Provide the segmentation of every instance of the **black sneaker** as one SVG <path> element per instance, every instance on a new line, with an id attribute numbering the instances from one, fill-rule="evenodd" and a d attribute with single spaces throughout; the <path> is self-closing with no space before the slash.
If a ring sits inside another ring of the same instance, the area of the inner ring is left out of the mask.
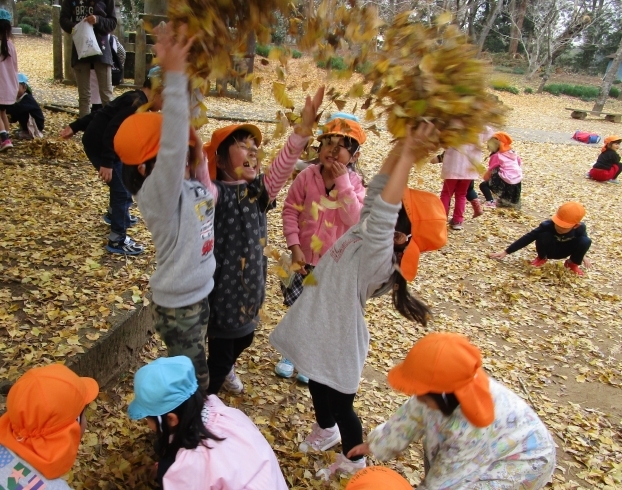
<path id="1" fill-rule="evenodd" d="M 138 217 L 130 214 L 129 226 L 127 227 L 132 227 L 138 223 L 139 219 Z M 103 222 L 109 226 L 111 225 L 111 214 L 107 212 L 107 213 L 103 215 Z"/>
<path id="2" fill-rule="evenodd" d="M 109 240 L 107 245 L 106 250 L 112 253 L 128 255 L 136 255 L 140 254 L 144 252 L 144 247 L 140 245 L 135 242 L 127 236 L 121 242 L 121 240 L 114 242 Z"/>

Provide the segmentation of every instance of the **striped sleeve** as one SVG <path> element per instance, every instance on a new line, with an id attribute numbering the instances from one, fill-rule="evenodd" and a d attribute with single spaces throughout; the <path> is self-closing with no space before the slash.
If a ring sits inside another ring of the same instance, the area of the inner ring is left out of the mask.
<path id="1" fill-rule="evenodd" d="M 270 201 L 274 200 L 289 178 L 297 161 L 305 147 L 310 137 L 303 137 L 295 133 L 292 133 L 285 144 L 271 164 L 265 177 L 264 184 L 267 191 Z"/>

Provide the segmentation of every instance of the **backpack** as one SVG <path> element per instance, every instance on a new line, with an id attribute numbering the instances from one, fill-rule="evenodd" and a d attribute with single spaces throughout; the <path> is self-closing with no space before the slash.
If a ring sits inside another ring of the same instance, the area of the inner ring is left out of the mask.
<path id="1" fill-rule="evenodd" d="M 600 142 L 601 138 L 598 134 L 582 131 L 577 130 L 571 138 L 575 140 L 583 143 L 592 144 Z"/>
<path id="2" fill-rule="evenodd" d="M 110 41 L 110 45 L 113 63 L 111 69 L 112 81 L 112 85 L 115 86 L 119 85 L 123 81 L 124 71 L 124 60 L 121 59 L 121 54 L 125 55 L 125 51 L 120 43 L 114 35 L 111 35 Z"/>

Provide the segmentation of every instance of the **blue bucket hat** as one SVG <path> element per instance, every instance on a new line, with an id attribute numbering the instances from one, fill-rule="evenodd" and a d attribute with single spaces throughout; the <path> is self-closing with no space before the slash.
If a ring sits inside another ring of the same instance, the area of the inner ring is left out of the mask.
<path id="1" fill-rule="evenodd" d="M 19 73 L 18 76 L 18 83 L 23 84 L 28 84 L 28 78 L 25 74 Z"/>
<path id="2" fill-rule="evenodd" d="M 134 378 L 134 388 L 135 398 L 128 407 L 129 419 L 136 420 L 151 416 L 159 416 L 169 413 L 191 397 L 198 389 L 194 366 L 189 358 L 185 356 L 177 356 L 166 358 L 160 358 L 144 366 L 137 371 Z"/>
<path id="3" fill-rule="evenodd" d="M 154 77 L 160 77 L 161 75 L 161 67 L 158 65 L 154 65 L 148 72 L 147 77 L 150 79 Z"/>
<path id="4" fill-rule="evenodd" d="M 8 11 L 4 9 L 0 9 L 0 20 L 6 20 L 10 22 L 12 20 L 12 16 Z"/>

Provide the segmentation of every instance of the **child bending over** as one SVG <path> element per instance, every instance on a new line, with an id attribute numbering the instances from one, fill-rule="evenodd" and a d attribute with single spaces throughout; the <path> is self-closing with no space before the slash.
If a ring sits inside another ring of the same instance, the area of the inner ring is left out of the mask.
<path id="1" fill-rule="evenodd" d="M 620 156 L 618 153 L 622 139 L 616 135 L 611 135 L 605 138 L 603 146 L 596 162 L 593 167 L 589 172 L 587 176 L 593 180 L 615 184 L 619 184 L 618 176 L 622 171 L 622 166 L 620 163 Z"/>
<path id="2" fill-rule="evenodd" d="M 496 132 L 488 141 L 488 148 L 491 153 L 489 160 L 488 170 L 483 177 L 484 181 L 480 183 L 480 189 L 486 198 L 485 206 L 490 208 L 503 207 L 509 207 L 520 208 L 521 186 L 523 175 L 521 167 L 522 163 L 520 157 L 511 149 L 512 139 L 506 132 Z M 494 200 L 493 193 L 498 196 L 498 201 Z"/>
<path id="3" fill-rule="evenodd" d="M 447 241 L 446 215 L 438 197 L 430 193 L 406 189 L 409 172 L 414 162 L 423 160 L 438 146 L 430 139 L 435 136 L 434 125 L 423 122 L 416 130 L 409 128 L 406 138 L 398 142 L 384 162 L 379 173 L 370 182 L 359 222 L 346 232 L 319 261 L 314 271 L 318 286 L 306 287 L 270 336 L 270 342 L 285 357 L 293 362 L 298 371 L 309 378 L 309 388 L 316 416 L 311 432 L 300 446 L 301 451 L 324 451 L 342 441 L 343 452 L 338 455 L 335 463 L 321 472 L 324 478 L 338 471 L 353 473 L 367 465 L 362 455 L 345 457 L 351 449 L 362 442 L 362 426 L 353 406 L 369 347 L 369 334 L 364 316 L 365 304 L 369 298 L 392 292 L 394 308 L 407 319 L 425 325 L 430 314 L 428 307 L 409 293 L 407 282 L 415 278 L 421 252 L 442 247 Z"/>
<path id="4" fill-rule="evenodd" d="M 418 490 L 430 489 L 487 488 L 516 488 L 531 490 L 543 488 L 552 478 L 555 467 L 556 450 L 554 441 L 546 427 L 524 400 L 503 385 L 490 378 L 483 369 L 480 351 L 463 336 L 451 333 L 430 333 L 415 344 L 404 361 L 389 372 L 388 381 L 393 388 L 412 397 L 388 420 L 369 434 L 368 442 L 352 449 L 349 456 L 370 454 L 382 461 L 395 458 L 413 442 L 423 440 L 426 474 Z"/>
<path id="5" fill-rule="evenodd" d="M 490 254 L 490 258 L 502 259 L 509 254 L 521 249 L 535 241 L 538 256 L 530 264 L 538 268 L 545 264 L 548 259 L 560 259 L 569 257 L 563 265 L 581 277 L 584 273 L 579 266 L 583 263 L 586 268 L 591 267 L 591 262 L 585 256 L 591 245 L 591 240 L 586 233 L 586 225 L 581 221 L 585 215 L 585 208 L 579 202 L 568 202 L 559 207 L 555 215 L 549 220 L 543 222 L 536 228 L 517 240 L 504 251 Z"/>
<path id="6" fill-rule="evenodd" d="M 18 122 L 20 129 L 18 136 L 19 139 L 31 139 L 35 137 L 40 137 L 44 127 L 44 116 L 40 106 L 33 96 L 31 89 L 28 84 L 28 79 L 26 75 L 20 73 L 18 76 L 19 87 L 15 104 L 7 107 L 6 112 L 10 122 Z"/>

